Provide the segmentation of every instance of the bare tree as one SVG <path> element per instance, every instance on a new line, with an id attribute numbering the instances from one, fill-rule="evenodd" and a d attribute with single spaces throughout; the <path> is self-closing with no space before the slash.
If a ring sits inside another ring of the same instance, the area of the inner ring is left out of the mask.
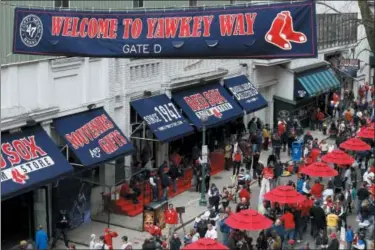
<path id="1" fill-rule="evenodd" d="M 370 8 L 374 8 L 375 7 L 370 5 L 372 4 L 373 6 L 373 0 L 366 0 L 368 1 L 363 0 L 359 0 L 358 3 L 362 18 L 362 23 L 364 26 L 369 45 L 372 52 L 375 52 L 375 23 L 374 14 L 372 13 Z"/>

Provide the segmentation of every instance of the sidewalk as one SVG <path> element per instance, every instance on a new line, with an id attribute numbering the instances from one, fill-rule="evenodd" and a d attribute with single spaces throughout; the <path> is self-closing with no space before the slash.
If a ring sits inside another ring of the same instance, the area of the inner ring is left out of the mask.
<path id="1" fill-rule="evenodd" d="M 200 193 L 195 192 L 195 188 L 193 188 L 169 200 L 169 203 L 173 204 L 176 207 L 185 206 L 185 214 L 182 215 L 183 223 L 185 225 L 191 224 L 194 219 L 204 213 L 208 208 L 199 206 Z M 87 249 L 91 234 L 93 233 L 99 236 L 103 235 L 104 229 L 108 225 L 104 223 L 92 221 L 77 228 L 72 230 L 68 234 L 68 239 L 76 244 L 78 249 Z M 141 232 L 116 226 L 110 226 L 111 230 L 115 231 L 119 234 L 118 238 L 114 239 L 114 248 L 119 249 L 121 245 L 121 237 L 125 235 L 133 242 L 135 249 L 139 249 L 146 238 L 151 236 L 146 232 Z M 231 183 L 232 171 L 224 171 L 211 178 L 211 183 L 215 183 L 219 189 Z M 123 226 L 130 224 L 134 227 L 134 223 L 140 223 L 139 218 L 134 218 L 126 217 L 126 222 L 122 221 L 122 220 L 115 224 L 125 225 Z M 267 163 L 267 159 L 273 150 L 262 151 L 260 159 L 263 163 Z M 318 138 L 320 140 L 328 137 L 317 131 L 312 131 L 311 133 L 314 138 Z M 285 153 L 281 153 L 281 161 L 286 162 L 290 160 L 290 158 L 285 151 Z M 57 248 L 64 247 L 63 242 L 59 240 Z M 329 141 L 330 145 L 335 142 Z M 180 224 L 178 228 L 183 227 Z"/>

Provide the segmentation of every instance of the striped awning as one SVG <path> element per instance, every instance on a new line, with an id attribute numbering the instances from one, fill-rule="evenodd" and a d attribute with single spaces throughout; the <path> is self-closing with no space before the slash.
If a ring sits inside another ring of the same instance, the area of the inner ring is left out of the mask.
<path id="1" fill-rule="evenodd" d="M 296 78 L 298 79 L 297 80 L 309 96 L 314 96 L 329 91 L 330 89 L 334 89 L 339 87 L 340 86 L 340 82 L 336 76 L 332 69 L 327 69 L 320 71 L 316 72 Z"/>

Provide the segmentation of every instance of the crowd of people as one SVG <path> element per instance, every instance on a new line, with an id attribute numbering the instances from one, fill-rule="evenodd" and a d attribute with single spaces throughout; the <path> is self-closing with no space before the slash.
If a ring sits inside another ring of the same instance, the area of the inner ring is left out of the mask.
<path id="1" fill-rule="evenodd" d="M 198 149 L 193 155 L 193 181 L 196 192 L 202 192 L 202 183 L 207 193 L 209 208 L 203 215 L 195 219 L 193 226 L 182 239 L 176 231 L 176 227 L 179 222 L 178 213 L 171 203 L 164 213 L 167 230 L 165 235 L 158 221 L 148 229 L 150 235 L 141 246 L 143 250 L 160 250 L 165 249 L 178 250 L 203 238 L 219 240 L 231 250 L 277 250 L 306 249 L 338 250 L 344 232 L 345 249 L 374 249 L 375 198 L 375 181 L 374 140 L 366 140 L 373 150 L 354 153 L 355 162 L 351 165 L 343 166 L 333 166 L 340 174 L 327 180 L 320 177 L 314 179 L 307 175 L 300 173 L 300 166 L 318 161 L 320 157 L 339 147 L 341 143 L 354 136 L 358 130 L 374 122 L 374 107 L 363 99 L 348 102 L 338 110 L 337 97 L 333 97 L 335 102 L 331 106 L 333 117 L 328 124 L 324 113 L 318 107 L 311 112 L 310 130 L 318 130 L 327 135 L 327 139 L 320 140 L 313 137 L 311 132 L 304 132 L 298 120 L 288 118 L 279 120 L 275 128 L 263 123 L 259 118 L 253 117 L 246 127 L 242 126 L 236 131 L 236 135 L 226 140 L 224 147 L 225 170 L 232 171 L 231 181 L 221 189 L 211 181 L 210 164 L 202 165 Z M 169 186 L 176 193 L 176 180 L 184 174 L 181 164 L 181 158 L 176 150 L 171 156 L 169 162 L 165 162 L 157 169 L 146 172 L 152 191 L 153 201 L 168 200 Z M 273 221 L 273 225 L 268 229 L 262 230 L 255 239 L 247 232 L 230 228 L 225 222 L 230 215 L 250 208 L 257 210 Z M 280 204 L 262 199 L 264 194 L 283 183 L 282 176 L 297 176 L 294 180 L 290 180 L 285 183 L 307 198 L 302 202 L 297 204 Z M 101 236 L 91 235 L 89 249 L 113 249 L 113 239 L 119 237 L 118 233 L 106 228 Z M 288 162 L 282 162 L 282 153 L 291 156 L 293 145 L 297 140 L 302 143 L 302 162 L 290 168 Z M 136 204 L 141 191 L 137 186 L 137 179 L 122 188 L 120 194 L 126 199 L 130 199 Z M 251 187 L 254 182 L 260 187 L 259 204 L 251 204 Z M 127 236 L 121 236 L 122 249 L 134 249 L 133 245 Z M 43 244 L 48 242 L 48 238 L 40 226 L 39 239 L 40 249 L 45 249 Z M 354 213 L 357 225 L 349 225 L 347 218 Z M 267 161 L 261 162 L 261 153 L 269 151 Z M 308 233 L 313 237 L 314 243 L 303 242 Z M 22 249 L 29 249 L 27 242 L 22 242 Z M 65 242 L 69 249 L 75 249 L 75 245 Z M 330 144 L 328 137 L 335 140 L 335 145 Z M 160 198 L 159 193 L 160 186 L 163 190 Z"/>

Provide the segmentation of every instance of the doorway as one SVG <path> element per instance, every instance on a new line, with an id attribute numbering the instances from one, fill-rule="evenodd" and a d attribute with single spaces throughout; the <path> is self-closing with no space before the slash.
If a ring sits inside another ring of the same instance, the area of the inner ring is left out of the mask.
<path id="1" fill-rule="evenodd" d="M 35 229 L 34 224 L 33 208 L 34 204 L 33 199 L 33 192 L 29 192 L 1 202 L 1 226 L 2 227 L 1 234 L 1 249 L 10 249 L 19 244 L 20 240 L 29 240 L 33 238 Z"/>

